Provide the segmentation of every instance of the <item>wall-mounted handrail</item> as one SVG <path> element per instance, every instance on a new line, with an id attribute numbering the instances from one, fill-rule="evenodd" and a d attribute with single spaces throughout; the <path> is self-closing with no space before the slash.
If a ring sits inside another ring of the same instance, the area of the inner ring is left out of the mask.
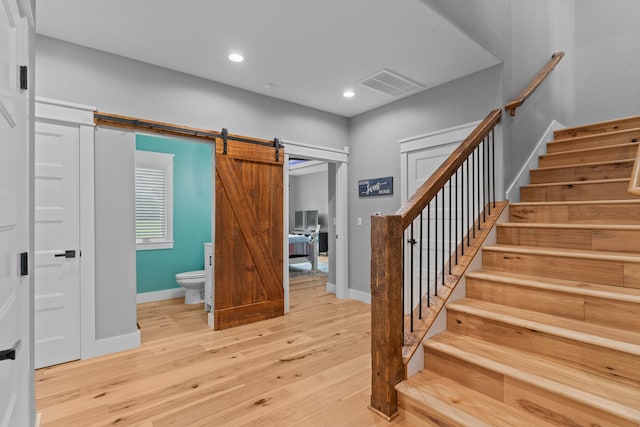
<path id="1" fill-rule="evenodd" d="M 522 105 L 525 101 L 540 85 L 548 76 L 555 67 L 560 61 L 564 55 L 564 52 L 555 52 L 552 56 L 548 63 L 545 66 L 535 77 L 529 84 L 518 96 L 518 97 L 506 104 L 504 108 L 509 112 L 511 116 L 516 116 L 516 109 Z"/>

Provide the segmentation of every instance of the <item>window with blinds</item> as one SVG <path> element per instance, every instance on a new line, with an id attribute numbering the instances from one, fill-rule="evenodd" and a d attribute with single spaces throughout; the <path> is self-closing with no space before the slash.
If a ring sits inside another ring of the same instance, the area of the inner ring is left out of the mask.
<path id="1" fill-rule="evenodd" d="M 138 250 L 153 249 L 168 249 L 173 247 L 172 218 L 173 154 L 151 152 L 136 150 L 135 188 L 136 220 L 136 241 Z"/>

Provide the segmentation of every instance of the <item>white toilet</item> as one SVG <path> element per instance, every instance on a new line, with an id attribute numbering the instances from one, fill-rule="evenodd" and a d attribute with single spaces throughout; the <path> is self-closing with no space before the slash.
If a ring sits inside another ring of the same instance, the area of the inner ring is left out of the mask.
<path id="1" fill-rule="evenodd" d="M 195 304 L 202 303 L 204 299 L 205 270 L 198 270 L 196 271 L 190 271 L 176 274 L 176 281 L 181 287 L 185 288 L 185 304 Z"/>

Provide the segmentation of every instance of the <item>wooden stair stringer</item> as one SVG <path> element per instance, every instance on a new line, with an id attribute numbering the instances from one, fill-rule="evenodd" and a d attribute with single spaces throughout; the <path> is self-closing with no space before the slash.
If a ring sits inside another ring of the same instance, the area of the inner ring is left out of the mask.
<path id="1" fill-rule="evenodd" d="M 412 315 L 414 323 L 411 333 L 411 315 L 404 315 L 404 343 L 402 352 L 405 380 L 408 376 L 407 366 L 432 326 L 470 266 L 478 253 L 486 243 L 485 242 L 507 208 L 508 201 L 496 202 L 490 214 L 486 215 L 486 221 L 482 223 L 481 229 L 476 231 L 476 236 L 469 238 L 470 243 L 463 256 L 460 246 L 456 249 L 458 253 L 458 263 L 455 265 L 455 258 L 453 254 L 444 266 L 446 271 L 451 263 L 451 274 L 446 274 L 444 278 L 445 286 L 439 285 L 442 275 L 437 278 L 439 288 L 438 295 L 426 295 L 421 299 L 422 309 L 422 319 L 419 315 L 419 307 L 414 308 Z M 477 228 L 478 221 L 473 225 Z M 426 302 L 430 296 L 430 302 Z"/>

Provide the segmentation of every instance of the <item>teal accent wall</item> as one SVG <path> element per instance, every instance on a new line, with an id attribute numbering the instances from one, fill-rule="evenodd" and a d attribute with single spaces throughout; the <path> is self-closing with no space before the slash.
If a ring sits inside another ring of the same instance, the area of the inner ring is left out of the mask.
<path id="1" fill-rule="evenodd" d="M 137 282 L 137 294 L 179 287 L 175 280 L 175 273 L 204 269 L 204 243 L 211 241 L 212 169 L 212 159 L 211 146 L 207 144 L 145 135 L 136 135 L 136 149 L 174 154 L 173 189 L 173 230 L 174 244 L 173 249 L 153 250 L 140 250 L 136 252 Z"/>

